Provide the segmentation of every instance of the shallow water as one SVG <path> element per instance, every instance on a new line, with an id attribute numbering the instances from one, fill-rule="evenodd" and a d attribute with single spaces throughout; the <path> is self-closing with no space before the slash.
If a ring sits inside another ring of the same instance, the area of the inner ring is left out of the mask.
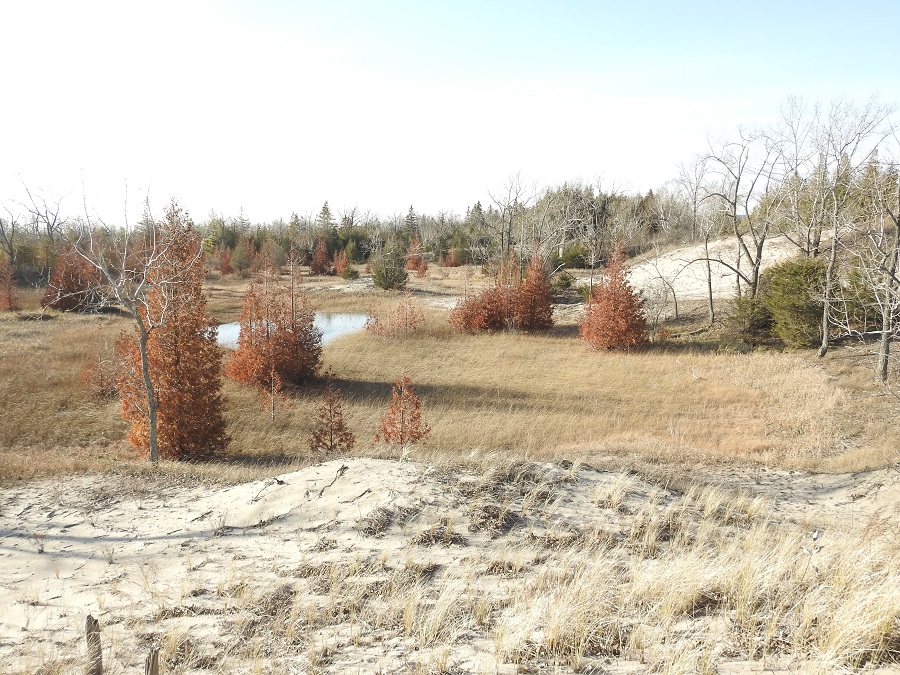
<path id="1" fill-rule="evenodd" d="M 315 312 L 314 324 L 322 333 L 322 343 L 326 344 L 346 335 L 363 330 L 367 318 L 366 314 L 344 313 L 325 313 Z M 232 349 L 237 347 L 240 329 L 240 324 L 236 322 L 219 324 L 217 338 L 218 345 Z"/>

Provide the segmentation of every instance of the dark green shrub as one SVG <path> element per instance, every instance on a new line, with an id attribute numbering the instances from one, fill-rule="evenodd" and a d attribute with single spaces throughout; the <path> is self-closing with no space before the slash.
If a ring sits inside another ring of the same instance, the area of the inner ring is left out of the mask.
<path id="1" fill-rule="evenodd" d="M 388 243 L 373 265 L 373 282 L 376 287 L 387 290 L 404 288 L 408 279 L 408 273 L 406 269 L 406 249 L 398 242 L 393 241 Z"/>
<path id="2" fill-rule="evenodd" d="M 772 320 L 774 333 L 789 347 L 804 348 L 815 346 L 820 342 L 826 263 L 822 258 L 789 259 L 772 267 L 763 273 L 761 299 Z"/>
<path id="3" fill-rule="evenodd" d="M 731 301 L 730 306 L 725 322 L 725 334 L 728 339 L 752 345 L 762 344 L 771 339 L 773 322 L 771 314 L 760 299 L 745 296 L 735 298 Z"/>

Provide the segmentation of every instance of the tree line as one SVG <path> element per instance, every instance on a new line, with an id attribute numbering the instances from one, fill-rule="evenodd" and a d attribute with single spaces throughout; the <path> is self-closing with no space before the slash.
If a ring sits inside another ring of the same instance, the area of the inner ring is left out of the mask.
<path id="1" fill-rule="evenodd" d="M 693 261 L 706 267 L 709 324 L 718 319 L 713 294 L 713 275 L 725 268 L 735 276 L 735 308 L 752 322 L 775 324 L 780 335 L 790 334 L 787 324 L 803 313 L 805 344 L 815 342 L 822 356 L 835 341 L 851 336 L 878 340 L 878 376 L 885 382 L 900 309 L 900 182 L 898 176 L 900 141 L 892 109 L 874 99 L 861 105 L 843 101 L 817 106 L 790 98 L 782 107 L 778 121 L 766 128 L 740 129 L 729 137 L 714 141 L 681 166 L 671 181 L 648 193 L 629 193 L 610 184 L 567 183 L 541 189 L 515 174 L 483 202 L 477 201 L 462 215 L 446 212 L 423 214 L 413 209 L 385 218 L 356 207 L 334 211 L 327 202 L 316 212 L 266 223 L 253 223 L 242 213 L 232 218 L 213 213 L 196 227 L 208 264 L 224 273 L 248 276 L 258 273 L 263 263 L 308 265 L 314 273 L 353 276 L 358 265 L 371 265 L 376 284 L 386 288 L 402 287 L 409 272 L 423 273 L 429 263 L 445 265 L 474 264 L 491 267 L 516 258 L 519 280 L 526 279 L 528 260 L 540 254 L 550 274 L 567 267 L 590 269 L 588 296 L 594 284 L 594 272 L 609 261 L 618 242 L 628 255 L 649 253 L 674 244 L 700 243 L 706 252 Z M 64 233 L 85 223 L 63 216 L 60 203 L 29 190 L 27 200 L 0 220 L 0 307 L 15 306 L 15 283 L 46 283 L 69 239 Z M 798 261 L 813 261 L 795 275 L 792 290 L 776 283 L 779 297 L 795 294 L 791 302 L 806 307 L 793 313 L 777 310 L 762 269 L 768 244 L 775 235 L 787 238 L 796 249 Z M 710 241 L 724 236 L 733 239 L 736 253 L 730 257 L 710 253 Z M 818 313 L 813 337 L 809 316 Z M 81 274 L 77 269 L 60 271 L 61 276 Z"/>

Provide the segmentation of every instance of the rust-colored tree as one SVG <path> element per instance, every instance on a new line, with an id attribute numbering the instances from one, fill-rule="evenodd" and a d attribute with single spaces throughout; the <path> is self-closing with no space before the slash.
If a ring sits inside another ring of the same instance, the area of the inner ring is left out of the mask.
<path id="1" fill-rule="evenodd" d="M 341 391 L 335 384 L 330 372 L 326 377 L 326 383 L 322 401 L 316 412 L 316 424 L 310 439 L 310 450 L 314 453 L 319 453 L 326 456 L 350 451 L 355 443 L 355 437 L 346 424 L 343 413 L 343 399 Z"/>
<path id="2" fill-rule="evenodd" d="M 334 273 L 338 276 L 344 277 L 350 265 L 349 257 L 344 249 L 335 253 L 333 259 L 333 265 Z"/>
<path id="3" fill-rule="evenodd" d="M 603 278 L 594 285 L 592 294 L 584 316 L 579 324 L 579 332 L 582 339 L 596 350 L 627 349 L 648 343 L 648 332 L 643 309 L 644 301 L 640 292 L 634 290 L 628 280 L 628 274 L 624 264 L 625 258 L 624 247 L 619 243 L 614 249 Z"/>
<path id="4" fill-rule="evenodd" d="M 420 305 L 407 293 L 387 317 L 383 318 L 373 311 L 368 313 L 365 329 L 374 335 L 383 338 L 392 339 L 411 334 L 417 331 L 424 323 L 424 314 Z"/>
<path id="5" fill-rule="evenodd" d="M 12 266 L 6 256 L 0 254 L 0 311 L 14 311 L 18 309 L 19 305 L 15 290 L 15 277 Z"/>
<path id="6" fill-rule="evenodd" d="M 550 285 L 546 267 L 539 252 L 535 252 L 527 268 L 525 280 L 520 282 L 518 276 L 518 261 L 513 253 L 493 266 L 494 284 L 474 296 L 465 298 L 454 307 L 450 315 L 450 323 L 459 330 L 469 332 L 491 332 L 509 329 L 528 331 L 548 329 L 553 325 Z"/>
<path id="7" fill-rule="evenodd" d="M 224 276 L 233 273 L 234 269 L 232 265 L 232 261 L 233 253 L 231 247 L 224 246 L 219 250 L 218 263 L 219 272 Z"/>
<path id="8" fill-rule="evenodd" d="M 513 325 L 516 329 L 524 331 L 544 330 L 553 326 L 553 311 L 549 275 L 542 256 L 536 250 L 526 269 L 526 277 L 514 290 L 512 302 L 512 315 Z"/>
<path id="9" fill-rule="evenodd" d="M 78 311 L 86 309 L 97 304 L 94 294 L 99 290 L 100 272 L 82 256 L 78 254 L 72 245 L 68 244 L 63 247 L 52 269 L 48 286 L 42 298 L 40 305 L 63 311 Z"/>
<path id="10" fill-rule="evenodd" d="M 318 372 L 321 359 L 321 332 L 314 326 L 314 313 L 292 278 L 290 289 L 278 284 L 270 274 L 265 273 L 261 284 L 252 282 L 244 296 L 237 349 L 225 369 L 226 375 L 237 381 L 252 385 L 271 397 L 274 405 L 276 396 L 286 387 L 297 387 Z"/>
<path id="11" fill-rule="evenodd" d="M 411 243 L 407 254 L 406 269 L 410 271 L 415 271 L 417 277 L 422 278 L 427 274 L 428 265 L 425 259 L 423 246 L 420 237 L 416 233 Z"/>
<path id="12" fill-rule="evenodd" d="M 318 239 L 310 266 L 311 273 L 317 275 L 325 275 L 330 273 L 332 269 L 331 262 L 329 258 L 327 244 L 324 239 Z"/>
<path id="13" fill-rule="evenodd" d="M 132 426 L 127 438 L 136 447 L 153 453 L 148 406 L 147 376 L 152 384 L 149 402 L 155 407 L 156 437 L 159 457 L 175 460 L 205 459 L 223 452 L 229 440 L 225 432 L 224 407 L 221 392 L 221 351 L 216 342 L 215 330 L 206 312 L 206 301 L 202 288 L 204 269 L 200 238 L 187 214 L 173 202 L 167 209 L 164 221 L 155 225 L 156 251 L 165 253 L 147 261 L 145 276 L 150 292 L 138 309 L 140 316 L 134 336 L 123 334 L 116 346 L 120 364 L 117 381 L 122 402 L 122 415 Z"/>
<path id="14" fill-rule="evenodd" d="M 430 428 L 422 421 L 421 410 L 421 399 L 415 395 L 409 377 L 404 373 L 397 381 L 392 390 L 392 398 L 386 415 L 381 419 L 378 432 L 375 437 L 376 442 L 381 442 L 394 446 L 400 446 L 414 444 L 425 439 L 430 432 Z"/>

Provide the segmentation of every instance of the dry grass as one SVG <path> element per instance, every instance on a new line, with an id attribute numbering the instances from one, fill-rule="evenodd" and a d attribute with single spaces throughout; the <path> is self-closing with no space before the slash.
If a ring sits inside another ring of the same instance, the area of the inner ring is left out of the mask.
<path id="1" fill-rule="evenodd" d="M 366 537 L 351 549 L 304 548 L 311 534 L 298 529 L 302 549 L 310 551 L 299 566 L 276 556 L 265 561 L 218 555 L 204 546 L 206 559 L 186 557 L 183 576 L 158 576 L 150 566 L 141 567 L 141 591 L 123 582 L 127 595 L 105 586 L 97 592 L 104 608 L 104 639 L 113 642 L 108 663 L 127 672 L 146 645 L 160 644 L 168 672 L 319 672 L 376 671 L 375 653 L 404 672 L 603 672 L 610 659 L 645 668 L 626 672 L 712 673 L 732 661 L 753 661 L 757 668 L 789 661 L 793 672 L 838 672 L 900 663 L 900 553 L 896 530 L 883 523 L 860 530 L 831 531 L 815 538 L 798 525 L 772 519 L 772 505 L 714 488 L 694 488 L 684 494 L 651 486 L 637 479 L 573 467 L 566 471 L 544 465 L 508 462 L 496 459 L 476 474 L 458 471 L 423 474 L 422 483 L 440 480 L 443 496 L 413 516 L 409 526 L 395 522 L 384 525 L 385 538 Z M 421 535 L 445 530 L 472 531 L 477 512 L 463 506 L 472 499 L 522 516 L 490 542 Z M 59 653 L 38 658 L 34 671 L 50 672 L 54 663 L 75 667 L 80 641 L 74 636 Z M 248 535 L 237 530 L 215 539 L 225 552 Z M 619 507 L 594 505 L 591 494 L 620 493 Z M 130 579 L 135 573 L 123 565 L 116 575 Z M 335 520 L 332 535 L 342 537 L 343 525 Z M 562 500 L 574 511 L 559 510 Z M 42 600 L 23 596 L 21 603 Z"/>
<path id="2" fill-rule="evenodd" d="M 325 347 L 324 359 L 344 393 L 346 419 L 358 440 L 357 453 L 367 455 L 396 452 L 373 446 L 372 439 L 396 378 L 406 370 L 423 401 L 425 419 L 433 430 L 424 447 L 412 449 L 415 457 L 440 462 L 457 461 L 473 450 L 503 450 L 538 458 L 638 456 L 649 462 L 692 463 L 699 461 L 773 464 L 816 470 L 845 471 L 890 464 L 900 446 L 890 399 L 881 396 L 852 350 L 835 350 L 823 364 L 805 353 L 718 353 L 686 345 L 663 345 L 637 354 L 595 353 L 582 346 L 572 323 L 563 323 L 547 334 L 464 335 L 452 332 L 443 309 L 462 288 L 484 282 L 456 267 L 448 280 L 436 275 L 413 281 L 413 294 L 426 308 L 426 326 L 418 334 L 395 340 L 379 340 L 366 333 L 350 336 Z M 125 430 L 115 402 L 92 399 L 77 378 L 81 368 L 95 355 L 98 342 L 112 342 L 129 323 L 120 317 L 45 314 L 45 321 L 26 320 L 37 309 L 36 296 L 24 312 L 0 316 L 0 449 L 6 478 L 23 478 L 43 473 L 101 469 L 132 455 L 122 441 Z M 273 421 L 261 410 L 254 392 L 228 381 L 225 388 L 232 460 L 246 462 L 304 463 L 310 461 L 306 449 L 321 386 L 314 384 L 289 396 Z M 372 291 L 334 277 L 304 281 L 316 307 L 330 311 L 386 311 L 398 302 L 399 294 Z M 211 310 L 222 320 L 235 319 L 245 281 L 213 278 L 208 283 Z"/>

